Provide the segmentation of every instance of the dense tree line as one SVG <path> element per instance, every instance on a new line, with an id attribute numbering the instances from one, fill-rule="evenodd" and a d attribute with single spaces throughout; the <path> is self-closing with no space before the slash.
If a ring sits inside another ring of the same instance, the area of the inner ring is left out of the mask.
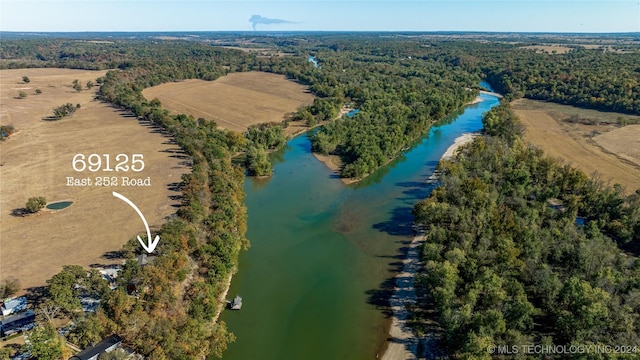
<path id="1" fill-rule="evenodd" d="M 513 50 L 506 54 L 496 54 L 493 60 L 487 57 L 484 70 L 490 83 L 500 92 L 516 98 L 521 97 L 543 100 L 589 108 L 640 115 L 640 51 L 622 54 L 602 51 L 598 49 L 591 50 L 579 48 L 565 54 L 537 54 L 530 50 Z"/>
<path id="2" fill-rule="evenodd" d="M 215 73 L 214 64 L 224 63 L 226 58 L 238 57 L 242 55 L 237 51 L 214 48 L 203 42 L 161 41 L 143 39 L 116 39 L 105 41 L 81 41 L 74 39 L 55 39 L 4 39 L 0 45 L 0 68 L 53 67 L 73 68 L 93 70 L 116 69 L 124 70 L 129 68 L 153 64 L 160 60 L 167 60 L 170 64 L 183 63 L 180 69 L 173 69 L 177 72 L 198 72 L 199 76 L 191 76 L 191 78 L 215 78 L 220 75 Z M 171 71 L 164 74 L 171 77 Z"/>
<path id="3" fill-rule="evenodd" d="M 250 126 L 245 135 L 248 145 L 245 152 L 245 165 L 250 176 L 267 176 L 272 174 L 272 164 L 268 156 L 268 151 L 272 150 L 276 150 L 284 146 L 288 138 L 284 131 L 286 123 L 265 123 Z"/>
<path id="4" fill-rule="evenodd" d="M 418 307 L 434 310 L 438 323 L 442 328 L 442 347 L 454 358 L 489 358 L 488 346 L 537 344 L 552 345 L 581 345 L 638 344 L 640 331 L 640 263 L 636 255 L 620 251 L 640 238 L 640 191 L 625 197 L 620 187 L 606 187 L 576 169 L 545 156 L 542 151 L 525 145 L 519 136 L 517 119 L 507 106 L 501 105 L 486 115 L 484 121 L 489 136 L 479 138 L 465 148 L 456 162 L 443 161 L 439 166 L 442 173 L 440 186 L 414 208 L 415 221 L 426 229 L 426 241 L 422 249 L 425 270 L 417 279 L 425 295 Z"/>
<path id="5" fill-rule="evenodd" d="M 479 81 L 479 77 L 429 57 L 413 57 L 404 52 L 405 57 L 393 56 L 395 49 L 363 49 L 358 47 L 351 49 L 345 46 L 338 52 L 318 52 L 317 56 L 322 62 L 321 76 L 328 78 L 325 84 L 311 86 L 318 93 L 325 93 L 328 99 L 337 98 L 336 104 L 352 101 L 361 112 L 352 117 L 345 117 L 328 123 L 311 137 L 313 150 L 320 153 L 340 155 L 345 165 L 341 171 L 341 176 L 346 177 L 362 178 L 398 155 L 412 140 L 426 132 L 433 123 L 441 121 L 475 96 L 475 92 L 467 90 Z"/>
<path id="6" fill-rule="evenodd" d="M 182 190 L 185 202 L 178 212 L 179 217 L 165 224 L 159 232 L 162 240 L 157 251 L 159 255 L 153 264 L 141 269 L 134 260 L 129 262 L 120 278 L 121 286 L 108 297 L 103 310 L 85 323 L 80 329 L 116 329 L 142 353 L 158 359 L 201 358 L 210 354 L 220 356 L 233 336 L 227 333 L 223 323 L 212 323 L 218 309 L 220 295 L 225 288 L 228 277 L 237 265 L 237 259 L 240 249 L 249 245 L 245 238 L 246 220 L 242 186 L 244 174 L 243 170 L 231 164 L 231 155 L 240 150 L 246 141 L 238 134 L 217 129 L 214 121 L 199 121 L 187 115 L 172 115 L 156 101 L 147 101 L 140 93 L 151 75 L 161 78 L 174 68 L 165 69 L 153 66 L 151 70 L 136 68 L 121 72 L 108 72 L 98 95 L 103 99 L 121 106 L 165 129 L 190 156 L 193 168 L 191 173 L 183 176 Z M 133 283 L 142 290 L 139 299 L 132 298 L 126 292 L 127 287 Z M 139 325 L 131 327 L 131 321 Z"/>
<path id="7" fill-rule="evenodd" d="M 286 144 L 287 137 L 284 131 L 285 127 L 283 123 L 264 123 L 250 126 L 245 135 L 246 140 L 254 145 L 260 145 L 269 150 L 273 150 L 278 149 Z"/>
<path id="8" fill-rule="evenodd" d="M 251 145 L 247 147 L 245 157 L 245 166 L 247 167 L 248 175 L 253 176 L 268 176 L 272 174 L 272 164 L 268 157 L 268 154 L 264 147 L 260 145 Z"/>

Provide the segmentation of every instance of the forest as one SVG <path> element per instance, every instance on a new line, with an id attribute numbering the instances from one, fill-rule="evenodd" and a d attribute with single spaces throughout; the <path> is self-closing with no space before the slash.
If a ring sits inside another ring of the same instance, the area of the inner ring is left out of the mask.
<path id="1" fill-rule="evenodd" d="M 540 100 L 544 100 L 581 107 L 640 115 L 640 57 L 640 53 L 620 54 L 594 50 L 578 49 L 561 56 L 557 54 L 536 54 L 531 51 L 523 51 L 513 52 L 509 58 L 496 55 L 495 60 L 483 66 L 483 70 L 487 75 L 487 79 L 497 91 L 509 95 L 513 98 L 525 97 Z"/>
<path id="2" fill-rule="evenodd" d="M 322 72 L 334 72 L 338 97 L 353 102 L 360 111 L 351 118 L 347 117 L 327 123 L 311 137 L 313 150 L 323 154 L 335 154 L 340 156 L 344 164 L 339 176 L 361 179 L 397 156 L 416 138 L 424 134 L 432 124 L 441 121 L 475 97 L 477 92 L 468 90 L 480 81 L 479 77 L 434 59 L 420 59 L 408 55 L 403 59 L 392 58 L 387 54 L 377 54 L 373 51 L 352 46 L 353 48 L 343 48 L 338 54 L 319 52 L 315 55 L 321 60 Z M 337 91 L 321 90 L 333 96 Z"/>
<path id="3" fill-rule="evenodd" d="M 526 145 L 521 138 L 521 128 L 516 117 L 505 103 L 486 114 L 483 120 L 486 134 L 465 147 L 456 161 L 443 161 L 438 165 L 441 172 L 440 184 L 429 197 L 414 206 L 415 221 L 426 230 L 426 240 L 420 253 L 425 269 L 417 278 L 421 295 L 417 313 L 432 310 L 441 329 L 440 343 L 445 352 L 454 358 L 490 358 L 489 346 L 520 346 L 528 344 L 559 345 L 581 345 L 638 344 L 640 327 L 640 262 L 637 257 L 637 241 L 640 237 L 640 190 L 626 197 L 619 186 L 608 187 L 570 166 L 545 156 L 541 150 Z M 546 354 L 538 354 L 536 358 L 546 358 Z"/>
<path id="4" fill-rule="evenodd" d="M 39 313 L 71 318 L 78 326 L 68 337 L 83 347 L 117 331 L 133 349 L 153 359 L 199 359 L 222 354 L 233 337 L 223 323 L 214 321 L 227 279 L 237 266 L 239 251 L 248 248 L 243 187 L 244 174 L 269 175 L 271 168 L 268 152 L 285 145 L 284 123 L 255 126 L 242 135 L 217 128 L 214 120 L 172 114 L 157 100 L 146 100 L 141 89 L 167 82 L 194 78 L 212 81 L 231 72 L 262 71 L 283 74 L 306 85 L 317 97 L 313 104 L 298 111 L 290 120 L 322 125 L 312 136 L 313 151 L 341 156 L 344 166 L 340 176 L 363 178 L 401 153 L 407 145 L 475 97 L 482 78 L 511 100 L 522 96 L 586 107 L 640 114 L 640 52 L 613 54 L 586 48 L 565 54 L 539 54 L 509 43 L 366 34 L 309 34 L 303 39 L 264 35 L 246 39 L 293 55 L 265 57 L 242 51 L 214 46 L 208 41 L 114 38 L 99 44 L 67 37 L 54 39 L 3 39 L 0 45 L 0 68 L 55 67 L 112 70 L 97 81 L 98 98 L 128 111 L 172 136 L 190 158 L 192 172 L 182 177 L 183 203 L 175 217 L 162 226 L 155 263 L 140 266 L 136 260 L 138 246 L 134 238 L 121 250 L 126 262 L 115 290 L 98 285 L 92 272 L 68 266 L 48 282 Z M 429 230 L 423 256 L 428 271 L 421 278 L 425 309 L 435 309 L 443 334 L 443 347 L 455 357 L 487 357 L 486 344 L 539 342 L 566 343 L 637 343 L 639 298 L 634 241 L 640 237 L 639 193 L 625 198 L 619 188 L 609 188 L 523 144 L 516 119 L 505 104 L 485 117 L 486 136 L 466 148 L 458 162 L 442 162 L 441 186 L 415 208 L 416 221 Z M 80 290 L 102 298 L 98 312 L 86 316 L 79 310 Z M 246 153 L 245 167 L 236 166 L 231 159 L 237 153 Z M 337 118 L 345 104 L 361 112 Z M 9 124 L 2 124 L 2 139 L 15 130 Z M 319 68 L 306 60 L 310 53 L 318 59 Z"/>
<path id="5" fill-rule="evenodd" d="M 71 39 L 7 39 L 0 47 L 0 68 L 29 67 L 65 67 L 91 69 L 116 69 L 143 68 L 148 70 L 135 81 L 137 87 L 146 87 L 178 79 L 196 78 L 210 80 L 234 71 L 262 71 L 282 74 L 308 85 L 317 97 L 314 104 L 301 110 L 292 117 L 292 121 L 305 121 L 310 127 L 322 122 L 323 127 L 312 136 L 313 152 L 340 155 L 344 166 L 339 174 L 344 177 L 362 178 L 397 156 L 413 140 L 426 132 L 432 124 L 440 122 L 475 97 L 479 81 L 484 79 L 510 100 L 525 97 L 596 109 L 640 115 L 640 51 L 617 53 L 575 46 L 573 51 L 563 54 L 538 53 L 521 47 L 539 39 L 533 35 L 519 43 L 503 41 L 440 40 L 427 36 L 384 36 L 374 33 L 346 34 L 314 34 L 302 39 L 295 37 L 287 39 L 266 35 L 251 38 L 247 41 L 294 55 L 267 57 L 209 45 L 206 34 L 200 34 L 204 41 L 160 41 L 141 37 L 126 40 L 115 37 L 111 43 L 94 43 Z M 267 148 L 253 144 L 251 150 L 250 173 L 266 175 L 269 171 L 270 163 L 263 153 Z M 348 117 L 335 118 L 346 103 L 361 111 L 352 119 Z M 317 69 L 305 59 L 308 54 L 313 54 L 320 65 Z M 227 34 L 229 44 L 239 41 L 238 36 Z M 161 66 L 163 71 L 151 70 Z"/>

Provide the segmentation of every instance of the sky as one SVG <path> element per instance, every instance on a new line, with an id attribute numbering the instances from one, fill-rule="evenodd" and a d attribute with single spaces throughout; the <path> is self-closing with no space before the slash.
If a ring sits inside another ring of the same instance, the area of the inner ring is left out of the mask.
<path id="1" fill-rule="evenodd" d="M 248 20 L 255 15 L 264 20 L 256 24 L 257 31 L 480 31 L 513 32 L 640 32 L 640 0 L 579 0 L 506 0 L 498 1 L 476 0 L 428 0 L 398 1 L 354 0 L 350 1 L 318 0 L 274 1 L 270 0 L 248 1 L 226 1 L 210 0 L 190 1 L 134 0 L 128 1 L 106 0 L 42 1 L 20 0 L 0 0 L 0 31 L 50 32 L 93 31 L 252 31 L 252 23 Z"/>

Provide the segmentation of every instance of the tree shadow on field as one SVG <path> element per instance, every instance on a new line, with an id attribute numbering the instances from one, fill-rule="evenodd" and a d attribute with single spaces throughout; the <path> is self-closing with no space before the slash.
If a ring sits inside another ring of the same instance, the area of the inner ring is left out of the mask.
<path id="1" fill-rule="evenodd" d="M 57 121 L 62 119 L 60 118 L 55 116 L 49 115 L 51 116 L 46 116 L 41 119 L 44 121 Z"/>
<path id="2" fill-rule="evenodd" d="M 139 118 L 132 112 L 119 108 L 116 110 L 120 116 L 127 118 Z"/>
<path id="3" fill-rule="evenodd" d="M 171 169 L 181 169 L 185 167 L 191 169 L 193 166 L 193 158 L 183 149 L 179 145 L 173 134 L 150 120 L 142 116 L 137 116 L 134 112 L 104 101 L 101 101 L 107 106 L 115 109 L 119 116 L 129 119 L 135 119 L 139 125 L 148 129 L 151 134 L 160 134 L 164 139 L 161 144 L 168 147 L 157 151 L 171 155 L 167 156 L 179 160 L 176 166 L 172 166 Z M 177 193 L 168 195 L 172 207 L 178 209 L 184 206 L 185 202 L 185 198 L 183 192 L 184 183 L 181 181 L 165 184 L 168 190 Z M 166 220 L 169 220 L 177 215 L 174 213 L 165 217 Z"/>
<path id="4" fill-rule="evenodd" d="M 184 160 L 190 160 L 191 158 L 191 157 L 185 154 L 181 154 L 183 155 L 171 155 L 168 157 Z"/>
<path id="5" fill-rule="evenodd" d="M 27 216 L 31 214 L 26 208 L 14 208 L 10 213 L 11 216 L 18 217 L 23 217 Z"/>
<path id="6" fill-rule="evenodd" d="M 124 252 L 120 250 L 115 250 L 117 251 L 109 251 L 102 255 L 102 258 L 109 260 L 110 260 L 124 259 Z"/>
<path id="7" fill-rule="evenodd" d="M 173 201 L 179 201 L 179 203 L 175 203 L 171 205 L 172 207 L 180 209 L 184 204 L 185 203 L 185 199 L 184 195 L 182 191 L 184 184 L 183 182 L 173 182 L 168 184 L 167 185 L 168 190 L 172 191 L 173 192 L 177 192 L 178 194 L 169 195 L 168 198 Z"/>
<path id="8" fill-rule="evenodd" d="M 167 188 L 171 191 L 179 192 L 182 190 L 183 184 L 182 182 L 174 182 L 167 184 Z"/>
<path id="9" fill-rule="evenodd" d="M 129 119 L 136 119 L 140 125 L 151 129 L 150 133 L 157 133 L 162 135 L 163 137 L 172 139 L 168 141 L 175 141 L 170 133 L 163 128 L 157 125 L 151 121 L 137 115 L 131 111 L 105 101 L 102 101 L 102 103 L 109 107 L 113 109 L 117 112 L 119 116 Z"/>
<path id="10" fill-rule="evenodd" d="M 160 152 L 173 154 L 177 154 L 186 155 L 186 154 L 183 149 L 182 149 L 178 147 L 176 148 L 169 148 L 161 150 L 159 150 Z M 163 142 L 163 144 L 166 144 L 166 142 Z"/>
<path id="11" fill-rule="evenodd" d="M 33 308 L 36 308 L 42 301 L 47 292 L 47 286 L 37 286 L 35 287 L 30 287 L 25 289 L 27 298 L 29 303 L 33 304 Z"/>
<path id="12" fill-rule="evenodd" d="M 164 149 L 158 151 L 160 152 L 170 154 L 169 157 L 181 160 L 183 160 L 178 162 L 178 166 L 171 167 L 173 169 L 180 169 L 184 167 L 191 168 L 193 165 L 193 157 L 186 153 L 182 148 L 178 147 L 172 147 Z M 171 139 L 162 143 L 162 144 L 167 145 L 177 145 L 174 139 Z"/>

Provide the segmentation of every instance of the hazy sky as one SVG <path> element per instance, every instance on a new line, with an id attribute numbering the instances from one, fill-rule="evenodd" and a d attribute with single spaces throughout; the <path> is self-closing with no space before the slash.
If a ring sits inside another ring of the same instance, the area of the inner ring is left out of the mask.
<path id="1" fill-rule="evenodd" d="M 189 1 L 134 1 L 88 0 L 60 1 L 0 0 L 0 31 L 187 31 L 252 30 L 252 25 L 248 20 L 253 15 L 259 15 L 264 18 L 284 20 L 288 23 L 257 24 L 257 30 L 397 31 L 512 31 L 537 32 L 640 32 L 640 0 L 624 1 L 602 0 L 597 1 L 515 0 L 494 1 L 478 0 L 458 0 L 440 1 L 424 0 L 402 1 L 335 1 L 329 0 L 263 1 L 221 1 L 211 0 Z"/>

